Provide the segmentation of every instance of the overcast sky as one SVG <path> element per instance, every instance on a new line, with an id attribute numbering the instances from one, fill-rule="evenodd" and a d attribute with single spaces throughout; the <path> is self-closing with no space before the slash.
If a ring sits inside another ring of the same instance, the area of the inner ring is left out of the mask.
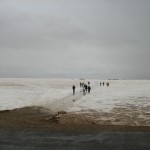
<path id="1" fill-rule="evenodd" d="M 0 0 L 0 77 L 67 77 L 88 78 L 111 79 L 115 78 L 120 79 L 150 79 L 150 71 L 149 67 L 150 63 L 150 0 Z"/>

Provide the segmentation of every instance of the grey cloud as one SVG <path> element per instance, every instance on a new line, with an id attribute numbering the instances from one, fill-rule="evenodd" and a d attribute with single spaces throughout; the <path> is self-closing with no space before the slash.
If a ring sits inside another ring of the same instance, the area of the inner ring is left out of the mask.
<path id="1" fill-rule="evenodd" d="M 5 0 L 7 1 L 0 0 L 0 70 L 1 68 L 0 77 L 48 77 L 52 75 L 71 77 L 79 77 L 83 76 L 91 78 L 116 78 L 139 79 L 149 79 L 150 71 L 147 69 L 150 62 L 149 58 L 150 54 L 149 48 L 150 46 L 150 29 L 149 31 L 150 21 L 149 17 L 150 13 L 150 1 L 146 0 L 130 0 L 125 1 L 121 0 L 81 0 L 54 0 L 21 0 Z"/>

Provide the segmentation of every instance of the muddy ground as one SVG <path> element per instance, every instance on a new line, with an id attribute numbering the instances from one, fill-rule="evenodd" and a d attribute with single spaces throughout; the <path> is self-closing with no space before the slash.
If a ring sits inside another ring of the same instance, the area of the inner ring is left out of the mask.
<path id="1" fill-rule="evenodd" d="M 78 114 L 72 113 L 68 113 L 64 111 L 61 111 L 54 114 L 49 111 L 48 109 L 40 107 L 25 107 L 23 108 L 11 110 L 0 111 L 0 128 L 6 130 L 6 129 L 29 130 L 39 130 L 60 131 L 68 131 L 87 132 L 108 131 L 150 131 L 150 126 L 147 125 L 149 122 L 145 125 L 144 123 L 139 124 L 129 123 L 133 121 L 132 120 L 131 117 L 123 118 L 126 116 L 122 115 L 118 115 L 118 119 L 114 120 L 110 119 L 111 114 L 103 113 L 96 114 L 92 113 L 92 115 L 84 113 Z M 125 123 L 126 120 L 126 124 L 122 124 L 122 119 Z M 133 115 L 133 119 L 134 121 L 134 117 Z M 114 112 L 115 114 L 115 109 Z"/>

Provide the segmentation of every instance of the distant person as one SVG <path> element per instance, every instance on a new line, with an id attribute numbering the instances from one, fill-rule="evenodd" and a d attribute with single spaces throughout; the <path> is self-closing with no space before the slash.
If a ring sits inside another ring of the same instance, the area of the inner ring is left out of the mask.
<path id="1" fill-rule="evenodd" d="M 100 87 L 102 83 L 100 81 Z"/>
<path id="2" fill-rule="evenodd" d="M 85 83 L 84 87 L 86 92 L 87 92 L 87 85 Z"/>
<path id="3" fill-rule="evenodd" d="M 109 86 L 109 82 L 108 81 L 106 85 Z"/>
<path id="4" fill-rule="evenodd" d="M 103 83 L 103 87 L 105 85 L 104 81 Z"/>
<path id="5" fill-rule="evenodd" d="M 91 88 L 92 87 L 88 86 L 88 93 L 90 93 Z"/>
<path id="6" fill-rule="evenodd" d="M 73 90 L 73 95 L 75 95 L 75 88 L 76 88 L 74 84 L 72 88 Z"/>
<path id="7" fill-rule="evenodd" d="M 88 82 L 88 87 L 90 84 L 90 82 Z"/>
<path id="8" fill-rule="evenodd" d="M 85 90 L 86 92 L 85 87 L 85 86 L 83 86 L 83 95 L 85 95 Z"/>
<path id="9" fill-rule="evenodd" d="M 82 87 L 84 87 L 84 81 L 82 84 Z"/>
<path id="10" fill-rule="evenodd" d="M 80 81 L 80 92 L 82 92 L 82 83 Z"/>

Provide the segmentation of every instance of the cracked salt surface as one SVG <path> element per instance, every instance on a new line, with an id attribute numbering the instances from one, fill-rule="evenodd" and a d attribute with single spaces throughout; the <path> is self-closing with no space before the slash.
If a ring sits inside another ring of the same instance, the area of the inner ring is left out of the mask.
<path id="1" fill-rule="evenodd" d="M 109 87 L 105 86 L 100 87 L 99 82 L 103 82 L 101 80 L 88 80 L 66 79 L 22 79 L 18 79 L 0 78 L 0 110 L 11 109 L 27 106 L 43 106 L 48 107 L 52 104 L 58 105 L 56 104 L 62 101 L 66 98 L 71 102 L 75 97 L 76 99 L 72 104 L 67 106 L 66 111 L 71 112 L 109 112 L 116 108 L 124 107 L 125 108 L 132 107 L 136 107 L 143 111 L 147 106 L 147 109 L 150 104 L 150 80 L 117 80 L 103 81 L 111 83 Z M 84 96 L 82 94 L 80 91 L 79 82 L 83 82 L 87 83 L 89 81 L 91 82 L 91 93 Z M 72 93 L 72 85 L 75 84 L 76 88 L 76 94 L 73 98 Z"/>

